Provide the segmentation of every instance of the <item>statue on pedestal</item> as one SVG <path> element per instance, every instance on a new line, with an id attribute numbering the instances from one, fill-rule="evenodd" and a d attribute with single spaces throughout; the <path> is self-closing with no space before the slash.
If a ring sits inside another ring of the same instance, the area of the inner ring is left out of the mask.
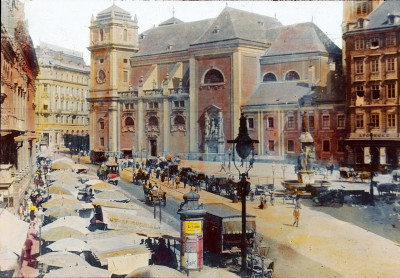
<path id="1" fill-rule="evenodd" d="M 304 112 L 302 121 L 303 129 L 302 133 L 299 139 L 301 143 L 301 153 L 298 158 L 298 167 L 299 171 L 311 171 L 313 168 L 313 162 L 315 157 L 314 142 L 312 137 L 309 131 L 308 114 L 307 112 Z"/>

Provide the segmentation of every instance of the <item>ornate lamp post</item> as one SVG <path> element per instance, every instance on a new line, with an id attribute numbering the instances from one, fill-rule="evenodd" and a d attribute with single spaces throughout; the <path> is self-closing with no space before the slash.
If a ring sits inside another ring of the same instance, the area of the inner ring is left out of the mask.
<path id="1" fill-rule="evenodd" d="M 235 152 L 233 149 L 233 162 L 237 171 L 238 169 L 240 179 L 239 186 L 241 196 L 242 208 L 242 228 L 241 261 L 241 266 L 242 270 L 246 270 L 246 251 L 247 247 L 246 218 L 246 195 L 247 187 L 248 183 L 246 179 L 248 177 L 248 173 L 253 166 L 254 160 L 254 143 L 259 143 L 259 141 L 251 139 L 248 134 L 247 125 L 246 123 L 247 119 L 242 112 L 240 119 L 239 133 L 235 140 L 228 140 L 227 143 L 232 143 L 234 148 L 241 159 L 243 165 L 243 161 L 251 154 L 251 158 L 247 167 L 245 166 L 242 172 L 237 166 L 235 162 Z"/>
<path id="2" fill-rule="evenodd" d="M 228 165 L 228 171 L 230 175 L 230 167 L 231 159 L 232 151 L 230 148 L 228 151 L 229 160 Z"/>

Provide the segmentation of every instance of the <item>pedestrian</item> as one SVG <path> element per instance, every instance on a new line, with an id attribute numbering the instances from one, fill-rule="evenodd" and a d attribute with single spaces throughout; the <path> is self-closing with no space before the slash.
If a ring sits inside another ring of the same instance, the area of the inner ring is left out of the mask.
<path id="1" fill-rule="evenodd" d="M 273 207 L 274 203 L 274 194 L 275 193 L 271 192 L 270 201 L 270 202 Z"/>
<path id="2" fill-rule="evenodd" d="M 180 179 L 179 175 L 177 175 L 175 180 L 176 186 L 176 188 L 179 188 L 180 186 Z"/>
<path id="3" fill-rule="evenodd" d="M 184 190 L 186 188 L 187 182 L 187 178 L 188 177 L 184 176 L 183 175 L 182 180 L 184 184 Z"/>
<path id="4" fill-rule="evenodd" d="M 23 220 L 24 212 L 24 207 L 22 203 L 20 203 L 19 211 L 20 219 Z"/>
<path id="5" fill-rule="evenodd" d="M 25 244 L 25 260 L 28 261 L 28 265 L 31 261 L 31 252 L 33 243 L 31 239 L 27 238 Z"/>
<path id="6" fill-rule="evenodd" d="M 166 177 L 165 171 L 162 171 L 161 178 L 161 182 L 164 182 L 165 181 L 165 177 Z"/>
<path id="7" fill-rule="evenodd" d="M 296 206 L 294 209 L 293 215 L 294 217 L 293 227 L 296 223 L 296 226 L 297 228 L 299 223 L 300 209 Z"/>
<path id="8" fill-rule="evenodd" d="M 33 204 L 29 207 L 30 209 L 30 218 L 31 222 L 34 220 L 35 216 L 35 212 L 36 208 L 34 204 Z"/>
<path id="9" fill-rule="evenodd" d="M 233 203 L 238 203 L 238 199 L 237 190 L 235 189 L 233 193 Z"/>
<path id="10" fill-rule="evenodd" d="M 249 194 L 250 198 L 250 202 L 251 200 L 253 202 L 255 198 L 255 194 L 253 190 L 251 190 Z"/>
<path id="11" fill-rule="evenodd" d="M 265 205 L 263 198 L 262 196 L 260 199 L 260 205 L 258 206 L 260 209 L 264 209 Z"/>
<path id="12" fill-rule="evenodd" d="M 161 172 L 161 168 L 158 166 L 156 170 L 156 178 L 159 179 Z"/>

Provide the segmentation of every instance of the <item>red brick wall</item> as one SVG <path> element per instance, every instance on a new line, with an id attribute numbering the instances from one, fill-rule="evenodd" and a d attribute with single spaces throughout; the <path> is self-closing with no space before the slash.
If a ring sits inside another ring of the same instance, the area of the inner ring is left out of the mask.
<path id="1" fill-rule="evenodd" d="M 202 83 L 202 78 L 205 72 L 212 66 L 216 69 L 220 70 L 223 74 L 225 79 L 225 84 L 224 88 L 218 88 L 217 90 L 204 88 L 199 90 L 198 97 L 198 110 L 199 132 L 199 142 L 201 143 L 203 139 L 202 131 L 204 130 L 204 119 L 203 114 L 206 108 L 212 105 L 214 105 L 222 109 L 224 124 L 224 131 L 225 137 L 231 135 L 231 128 L 230 130 L 231 122 L 230 116 L 231 84 L 231 57 L 222 57 L 220 58 L 216 58 L 202 59 L 198 61 L 198 84 Z"/>
<path id="2" fill-rule="evenodd" d="M 242 90 L 242 96 L 240 104 L 240 106 L 243 106 L 246 102 L 248 98 L 254 90 L 256 88 L 257 82 L 257 76 L 258 60 L 256 57 L 252 56 L 243 55 L 242 72 L 243 72 L 242 81 L 241 92 Z"/>

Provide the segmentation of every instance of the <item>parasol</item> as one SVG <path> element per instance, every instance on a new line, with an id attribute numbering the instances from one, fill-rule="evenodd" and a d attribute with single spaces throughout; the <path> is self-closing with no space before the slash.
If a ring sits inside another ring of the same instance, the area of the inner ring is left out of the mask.
<path id="1" fill-rule="evenodd" d="M 79 239 L 73 238 L 65 238 L 57 241 L 51 244 L 47 247 L 53 251 L 74 251 L 78 252 L 87 251 L 91 250 L 91 247 L 85 242 Z"/>
<path id="2" fill-rule="evenodd" d="M 86 266 L 78 266 L 64 267 L 60 269 L 54 270 L 52 270 L 48 273 L 44 275 L 44 278 L 52 278 L 63 277 L 70 278 L 68 277 L 83 278 L 89 277 L 94 278 L 102 278 L 111 277 L 111 273 L 107 270 L 90 266 L 90 265 Z"/>
<path id="3" fill-rule="evenodd" d="M 148 278 L 146 277 L 157 278 L 171 277 L 178 278 L 183 278 L 186 276 L 174 269 L 165 266 L 157 265 L 150 265 L 148 266 L 139 268 L 133 271 L 126 276 L 126 278 L 132 278 L 130 277 L 141 278 Z"/>
<path id="4" fill-rule="evenodd" d="M 38 261 L 49 266 L 63 267 L 76 266 L 90 266 L 85 260 L 78 255 L 75 254 L 70 252 L 50 252 L 48 253 L 38 257 L 37 260 Z"/>
<path id="5" fill-rule="evenodd" d="M 78 230 L 73 228 L 62 226 L 60 227 L 56 227 L 43 232 L 42 231 L 41 238 L 45 241 L 56 241 L 65 238 L 75 238 L 83 240 L 86 238 L 84 230 Z"/>

